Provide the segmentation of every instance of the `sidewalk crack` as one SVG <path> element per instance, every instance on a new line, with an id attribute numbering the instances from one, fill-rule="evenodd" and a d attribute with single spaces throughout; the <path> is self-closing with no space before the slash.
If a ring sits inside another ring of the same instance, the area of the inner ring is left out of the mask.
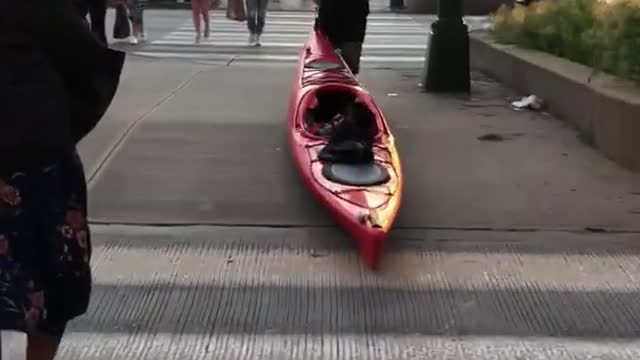
<path id="1" fill-rule="evenodd" d="M 201 69 L 192 74 L 192 75 L 181 83 L 165 96 L 158 101 L 153 107 L 134 120 L 117 139 L 101 160 L 99 161 L 97 166 L 93 169 L 92 173 L 87 176 L 87 187 L 90 188 L 98 177 L 106 165 L 112 158 L 115 153 L 121 148 L 124 142 L 138 125 L 145 119 L 151 115 L 161 106 L 179 94 L 184 89 L 200 74 L 205 71 L 205 69 Z"/>

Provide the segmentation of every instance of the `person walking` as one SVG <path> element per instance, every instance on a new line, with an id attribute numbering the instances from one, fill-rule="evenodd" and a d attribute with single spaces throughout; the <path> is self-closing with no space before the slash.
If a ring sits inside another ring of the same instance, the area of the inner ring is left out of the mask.
<path id="1" fill-rule="evenodd" d="M 196 34 L 195 39 L 195 43 L 200 43 L 202 36 L 207 40 L 210 36 L 210 18 L 209 11 L 212 5 L 211 0 L 191 0 L 192 14 L 195 31 Z M 204 24 L 204 32 L 201 31 L 201 19 Z"/>
<path id="2" fill-rule="evenodd" d="M 315 26 L 325 34 L 335 49 L 339 50 L 342 57 L 347 64 L 354 75 L 358 75 L 360 70 L 360 60 L 367 27 L 367 19 L 370 12 L 369 0 L 314 0 L 317 6 L 317 17 Z"/>
<path id="3" fill-rule="evenodd" d="M 106 111 L 116 93 L 126 54 L 109 48 L 94 36 L 81 17 L 74 14 L 75 8 L 71 0 L 0 1 L 0 97 L 2 101 L 0 108 L 0 262 L 0 331 L 18 331 L 27 334 L 27 360 L 54 360 L 68 322 L 87 311 L 92 288 L 90 231 L 87 220 L 87 191 L 82 162 L 76 150 L 77 144 L 95 127 Z"/>
<path id="4" fill-rule="evenodd" d="M 146 2 L 146 0 L 127 0 L 127 5 L 129 13 L 129 18 L 131 22 L 132 26 L 132 32 L 129 43 L 134 45 L 140 42 L 145 40 L 144 25 L 144 13 Z"/>
<path id="5" fill-rule="evenodd" d="M 269 0 L 246 0 L 247 20 L 248 29 L 250 33 L 249 46 L 261 46 L 260 38 L 261 38 L 264 28 L 266 20 L 267 10 Z"/>

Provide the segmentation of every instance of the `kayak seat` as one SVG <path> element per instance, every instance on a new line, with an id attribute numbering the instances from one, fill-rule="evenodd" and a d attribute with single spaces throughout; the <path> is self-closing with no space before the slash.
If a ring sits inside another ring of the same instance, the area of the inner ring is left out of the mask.
<path id="1" fill-rule="evenodd" d="M 342 120 L 335 126 L 334 126 L 327 143 L 318 154 L 318 158 L 324 162 L 348 164 L 366 164 L 370 163 L 374 160 L 373 145 L 376 130 L 374 122 L 375 120 L 374 116 L 371 112 L 365 105 L 358 103 L 347 104 Z"/>
<path id="2" fill-rule="evenodd" d="M 391 178 L 391 177 L 387 169 L 379 163 L 374 162 L 363 164 L 351 164 L 329 163 L 324 164 L 322 171 L 322 175 L 328 180 L 339 184 L 351 186 L 377 186 L 388 182 Z"/>

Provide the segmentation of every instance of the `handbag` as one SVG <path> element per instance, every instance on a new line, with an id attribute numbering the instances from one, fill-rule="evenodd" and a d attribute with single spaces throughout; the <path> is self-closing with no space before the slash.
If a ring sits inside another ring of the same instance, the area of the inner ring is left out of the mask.
<path id="1" fill-rule="evenodd" d="M 245 7 L 244 0 L 229 0 L 226 12 L 226 17 L 232 20 L 242 22 L 246 20 L 246 12 Z"/>

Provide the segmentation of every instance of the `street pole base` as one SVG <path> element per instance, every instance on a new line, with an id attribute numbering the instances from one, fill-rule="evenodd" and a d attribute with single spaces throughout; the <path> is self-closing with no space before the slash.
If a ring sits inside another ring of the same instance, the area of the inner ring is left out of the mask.
<path id="1" fill-rule="evenodd" d="M 470 65 L 469 42 L 469 34 L 467 25 L 460 21 L 444 21 L 438 20 L 432 25 L 425 63 L 425 67 L 423 77 L 423 90 L 429 92 L 470 93 Z"/>
<path id="2" fill-rule="evenodd" d="M 404 0 L 391 0 L 390 3 L 390 9 L 393 10 L 403 10 L 405 9 Z M 348 1 L 346 0 L 341 0 L 344 1 Z"/>

